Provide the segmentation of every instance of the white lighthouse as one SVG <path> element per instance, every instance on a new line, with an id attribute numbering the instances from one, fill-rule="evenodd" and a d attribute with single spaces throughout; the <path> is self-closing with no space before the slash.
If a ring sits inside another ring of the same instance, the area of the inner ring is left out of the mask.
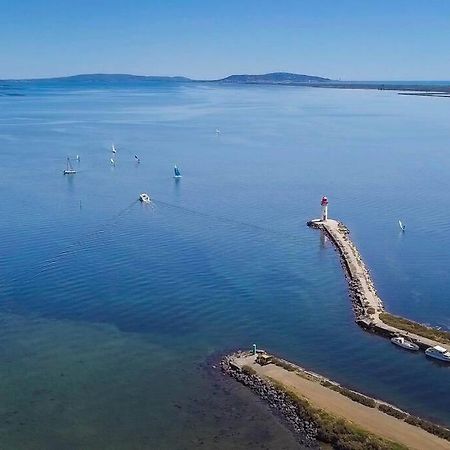
<path id="1" fill-rule="evenodd" d="M 326 196 L 323 196 L 321 202 L 322 210 L 321 219 L 322 221 L 326 221 L 328 218 L 328 200 Z"/>

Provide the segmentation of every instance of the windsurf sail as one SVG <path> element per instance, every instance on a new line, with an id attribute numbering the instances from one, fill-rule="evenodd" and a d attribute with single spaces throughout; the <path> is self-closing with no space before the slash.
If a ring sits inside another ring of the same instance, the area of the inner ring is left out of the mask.
<path id="1" fill-rule="evenodd" d="M 401 221 L 400 219 L 398 222 L 400 227 L 402 231 L 405 231 L 405 226 Z"/>
<path id="2" fill-rule="evenodd" d="M 110 161 L 112 165 L 115 165 L 115 162 L 113 158 L 111 158 Z"/>
<path id="3" fill-rule="evenodd" d="M 174 169 L 174 173 L 176 177 L 181 177 L 181 175 L 180 171 L 176 165 L 175 165 Z"/>
<path id="4" fill-rule="evenodd" d="M 116 154 L 114 153 L 116 153 L 116 149 L 113 143 L 112 145 L 112 153 Z"/>

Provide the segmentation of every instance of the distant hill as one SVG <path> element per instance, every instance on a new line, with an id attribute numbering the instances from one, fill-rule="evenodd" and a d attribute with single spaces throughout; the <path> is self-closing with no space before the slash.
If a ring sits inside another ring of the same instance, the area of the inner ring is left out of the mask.
<path id="1" fill-rule="evenodd" d="M 188 78 L 179 76 L 169 77 L 171 76 L 146 76 L 127 74 L 80 74 L 78 75 L 60 77 L 14 80 L 3 80 L 3 81 L 36 82 L 69 82 L 67 83 L 75 82 L 92 83 L 96 82 L 109 83 L 132 83 L 136 82 L 159 81 L 187 82 L 192 81 Z"/>
<path id="2" fill-rule="evenodd" d="M 30 83 L 47 84 L 59 83 L 66 84 L 76 83 L 91 84 L 101 84 L 105 85 L 112 84 L 128 84 L 152 82 L 186 82 L 209 83 L 246 84 L 283 84 L 287 85 L 298 84 L 318 84 L 332 82 L 331 79 L 315 76 L 282 72 L 274 73 L 262 74 L 258 75 L 240 74 L 232 75 L 225 78 L 214 80 L 194 80 L 186 77 L 178 76 L 151 76 L 127 74 L 105 74 L 101 73 L 93 74 L 83 74 L 60 77 L 30 79 L 8 80 L 0 80 L 0 82 L 6 82 L 15 84 L 26 84 Z"/>
<path id="3" fill-rule="evenodd" d="M 146 81 L 191 81 L 190 79 L 185 77 L 179 76 L 146 76 L 142 75 L 122 74 L 82 74 L 78 75 L 70 76 L 58 78 L 53 78 L 53 80 L 68 81 L 92 81 L 115 82 L 123 82 Z"/>
<path id="4" fill-rule="evenodd" d="M 329 82 L 331 79 L 315 76 L 282 72 L 271 73 L 258 75 L 232 75 L 219 80 L 215 80 L 216 82 L 227 83 L 261 84 L 286 84 L 318 82 Z"/>

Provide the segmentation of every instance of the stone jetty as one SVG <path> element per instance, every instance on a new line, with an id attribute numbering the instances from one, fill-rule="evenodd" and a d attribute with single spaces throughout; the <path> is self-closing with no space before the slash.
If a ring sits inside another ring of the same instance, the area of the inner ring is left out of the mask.
<path id="1" fill-rule="evenodd" d="M 258 349 L 254 346 L 253 351 L 239 351 L 223 357 L 221 361 L 222 372 L 248 387 L 270 406 L 273 412 L 285 420 L 304 447 L 321 448 L 324 443 L 343 450 L 352 450 L 365 448 L 387 450 L 395 448 L 421 450 L 425 449 L 450 450 L 450 430 L 414 416 L 388 403 L 361 394 L 345 387 L 325 377 Z"/>
<path id="2" fill-rule="evenodd" d="M 304 446 L 316 449 L 320 448 L 316 439 L 318 430 L 314 423 L 306 418 L 299 414 L 298 408 L 290 398 L 283 392 L 266 380 L 253 373 L 249 373 L 245 371 L 245 363 L 249 357 L 254 360 L 250 353 L 240 351 L 222 358 L 221 364 L 221 368 L 224 373 L 232 377 L 242 384 L 254 391 L 260 398 L 268 404 L 272 411 L 283 418 L 296 436 L 298 441 Z"/>
<path id="3" fill-rule="evenodd" d="M 325 220 L 318 219 L 307 222 L 308 226 L 322 230 L 331 240 L 340 254 L 341 262 L 345 272 L 349 287 L 350 295 L 355 313 L 356 321 L 360 326 L 369 331 L 375 332 L 386 337 L 402 336 L 415 343 L 422 349 L 439 345 L 445 345 L 445 343 L 434 340 L 428 338 L 412 332 L 407 332 L 399 328 L 384 323 L 380 315 L 385 311 L 383 303 L 381 299 L 378 295 L 368 270 L 357 248 L 350 238 L 348 228 L 341 222 L 331 219 L 326 218 Z"/>

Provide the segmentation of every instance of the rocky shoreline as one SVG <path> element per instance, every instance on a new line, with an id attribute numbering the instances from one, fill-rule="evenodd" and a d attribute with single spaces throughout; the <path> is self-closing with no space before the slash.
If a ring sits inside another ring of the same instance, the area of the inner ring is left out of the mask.
<path id="1" fill-rule="evenodd" d="M 283 392 L 270 383 L 262 379 L 256 375 L 245 371 L 235 366 L 232 362 L 234 358 L 242 355 L 246 352 L 239 352 L 223 357 L 220 364 L 222 372 L 227 375 L 232 377 L 237 381 L 249 388 L 268 404 L 271 409 L 284 420 L 295 435 L 299 443 L 307 447 L 315 449 L 320 449 L 317 439 L 318 429 L 314 423 L 306 418 L 302 417 L 298 406 Z"/>

